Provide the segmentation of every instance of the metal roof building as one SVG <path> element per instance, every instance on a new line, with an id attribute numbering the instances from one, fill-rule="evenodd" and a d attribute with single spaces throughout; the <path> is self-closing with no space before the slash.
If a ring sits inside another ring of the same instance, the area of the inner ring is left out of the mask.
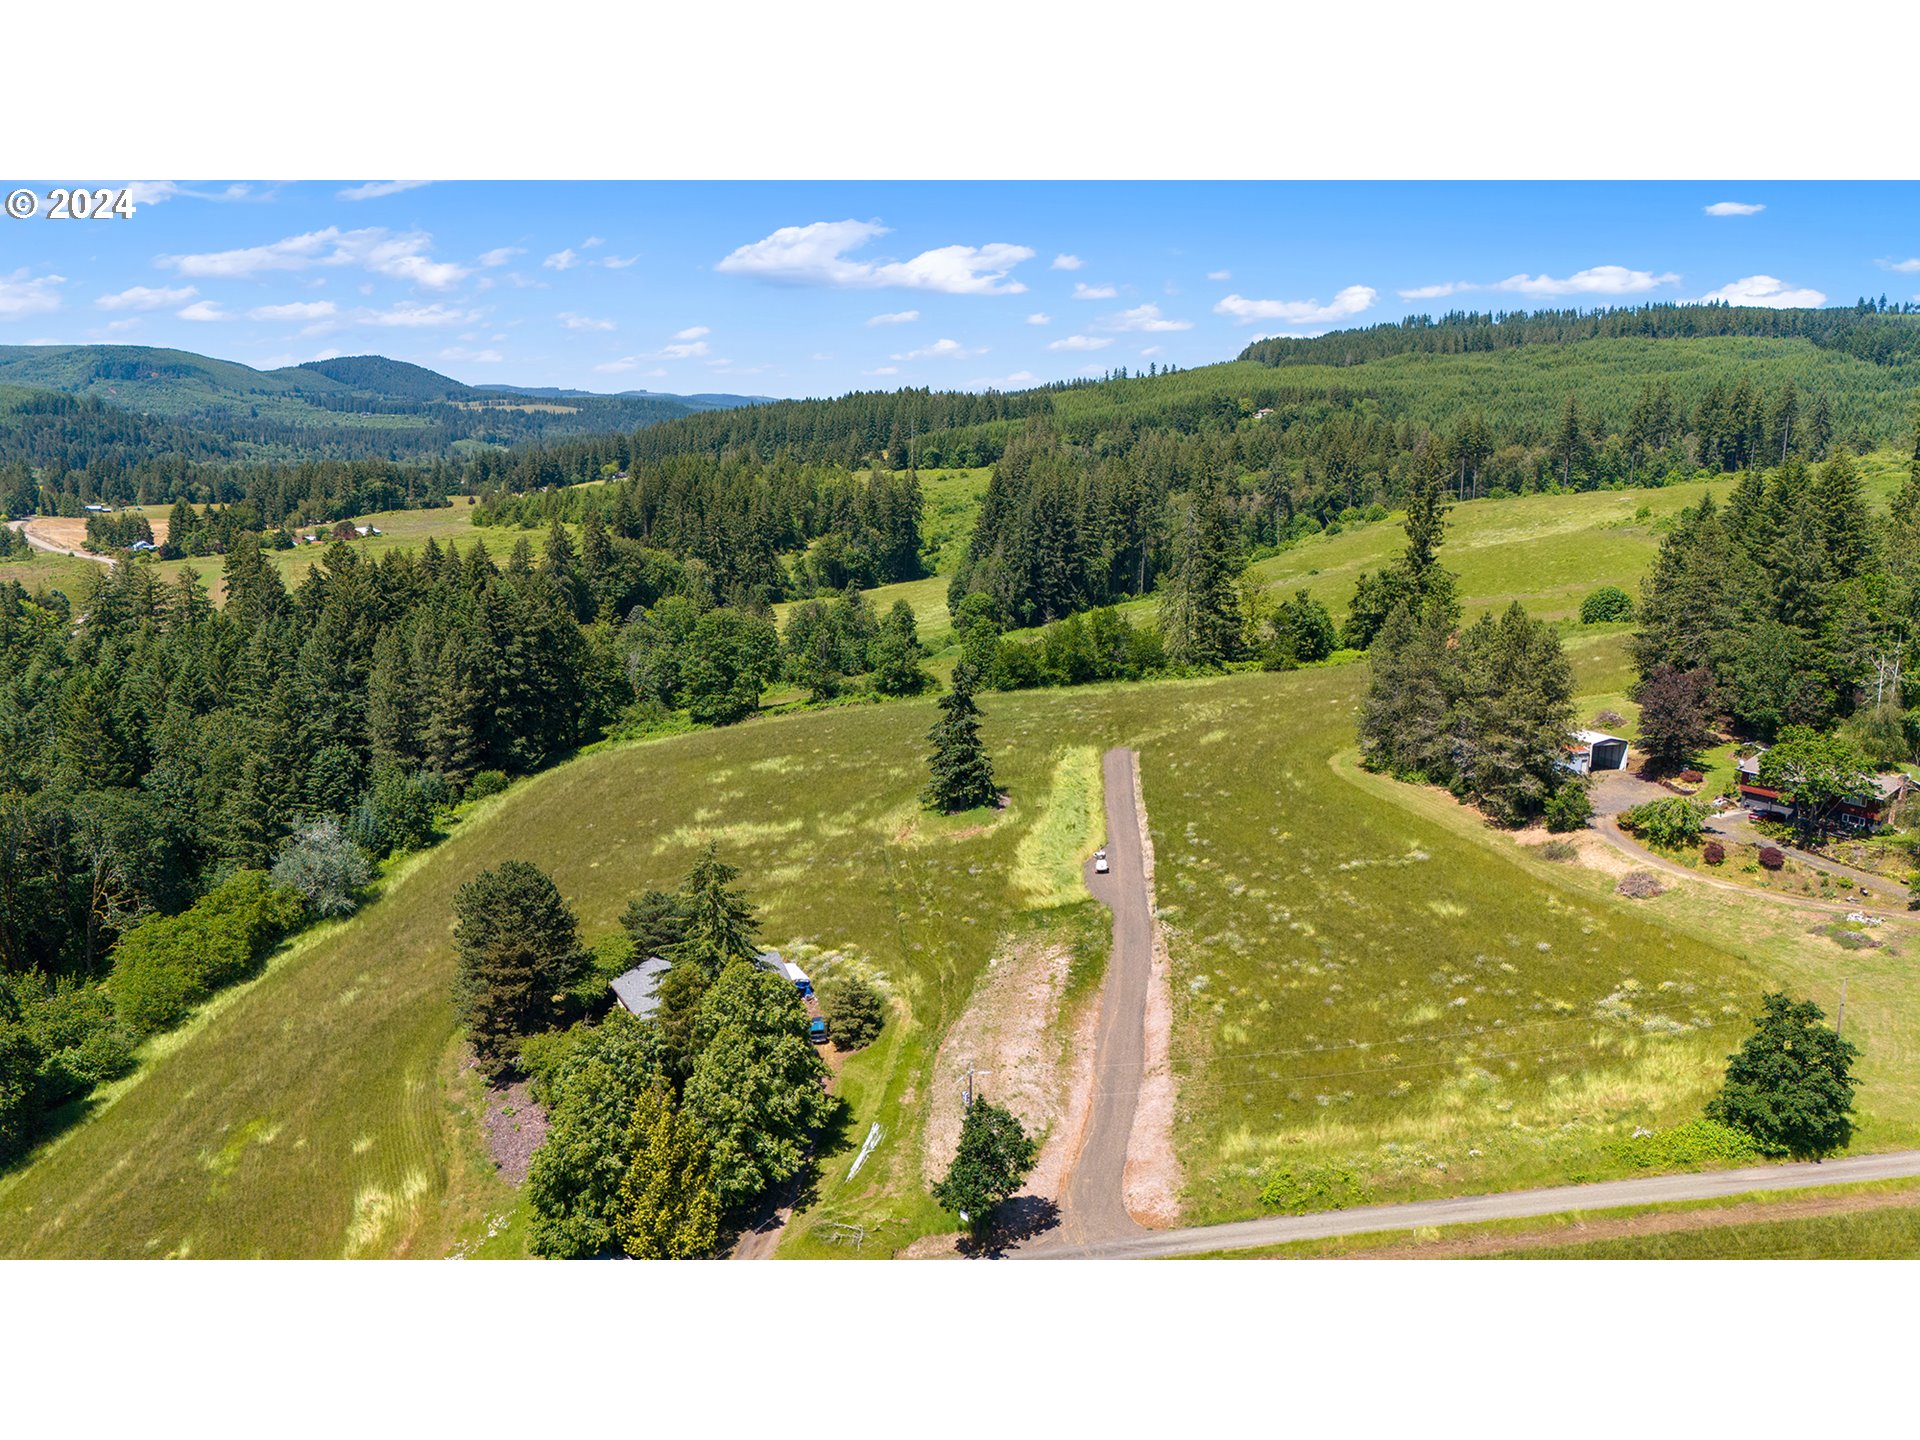
<path id="1" fill-rule="evenodd" d="M 638 965 L 612 980 L 611 987 L 620 1004 L 635 1016 L 644 1018 L 657 1009 L 659 1002 L 657 992 L 661 978 L 671 968 L 670 963 L 657 957 L 649 957 Z"/>

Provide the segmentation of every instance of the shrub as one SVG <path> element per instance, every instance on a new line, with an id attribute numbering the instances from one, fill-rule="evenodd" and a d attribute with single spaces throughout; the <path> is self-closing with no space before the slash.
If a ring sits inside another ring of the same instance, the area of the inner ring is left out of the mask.
<path id="1" fill-rule="evenodd" d="M 1761 848 L 1757 855 L 1758 863 L 1765 869 L 1771 871 L 1778 871 L 1783 868 L 1786 856 L 1778 847 L 1767 846 Z"/>
<path id="2" fill-rule="evenodd" d="M 1703 846 L 1702 853 L 1703 861 L 1709 865 L 1717 866 L 1723 864 L 1726 858 L 1726 853 L 1724 845 L 1717 841 L 1709 841 Z"/>
<path id="3" fill-rule="evenodd" d="M 1623 827 L 1657 848 L 1678 849 L 1690 846 L 1698 841 L 1702 832 L 1706 811 L 1705 806 L 1684 797 L 1670 797 L 1634 807 L 1621 815 L 1620 822 Z"/>
<path id="4" fill-rule="evenodd" d="M 880 1034 L 886 1020 L 886 1001 L 878 989 L 858 976 L 850 976 L 831 987 L 824 999 L 830 1034 L 836 1047 L 845 1051 L 859 1050 L 872 1043 Z"/>
<path id="5" fill-rule="evenodd" d="M 1347 1167 L 1327 1164 L 1279 1168 L 1269 1173 L 1260 1192 L 1261 1203 L 1269 1209 L 1291 1214 L 1342 1209 L 1365 1203 L 1371 1196 L 1362 1178 Z"/>
<path id="6" fill-rule="evenodd" d="M 171 1028 L 214 991 L 243 977 L 299 919 L 305 904 L 299 894 L 276 886 L 264 871 L 239 871 L 182 914 L 148 919 L 127 932 L 116 950 L 109 985 L 117 1015 L 137 1035 Z"/>
<path id="7" fill-rule="evenodd" d="M 481 771 L 474 775 L 466 788 L 464 799 L 477 800 L 488 798 L 505 790 L 509 783 L 505 772 L 495 769 Z"/>
<path id="8" fill-rule="evenodd" d="M 1920 872 L 1911 877 L 1908 901 L 1908 909 L 1920 911 Z"/>
<path id="9" fill-rule="evenodd" d="M 1616 893 L 1628 898 L 1641 899 L 1653 898 L 1663 893 L 1665 888 L 1657 877 L 1650 871 L 1636 870 L 1623 877 L 1616 886 Z"/>
<path id="10" fill-rule="evenodd" d="M 1537 847 L 1537 853 L 1542 860 L 1561 862 L 1571 860 L 1578 855 L 1578 847 L 1568 841 L 1549 841 Z"/>
<path id="11" fill-rule="evenodd" d="M 287 841 L 273 865 L 273 882 L 302 896 L 308 909 L 318 917 L 336 917 L 350 914 L 358 906 L 359 894 L 372 878 L 372 865 L 366 851 L 346 834 L 338 818 L 328 817 L 302 824 Z"/>
<path id="12" fill-rule="evenodd" d="M 446 783 L 440 775 L 409 777 L 394 767 L 385 767 L 377 771 L 372 785 L 351 817 L 347 829 L 352 839 L 377 858 L 403 851 L 424 848 L 435 839 L 434 814 L 437 804 L 436 793 L 444 795 Z"/>
<path id="13" fill-rule="evenodd" d="M 1696 786 L 1704 783 L 1705 777 L 1704 773 L 1696 769 L 1689 768 L 1680 772 L 1676 778 L 1679 783 Z"/>
<path id="14" fill-rule="evenodd" d="M 1609 708 L 1599 711 L 1594 718 L 1595 727 L 1610 728 L 1624 724 L 1624 717 L 1618 712 Z"/>
<path id="15" fill-rule="evenodd" d="M 1616 1142 L 1611 1148 L 1617 1161 L 1633 1168 L 1665 1171 L 1736 1165 L 1756 1159 L 1760 1152 L 1753 1139 L 1742 1131 L 1710 1119 L 1697 1118 L 1668 1129 Z"/>
<path id="16" fill-rule="evenodd" d="M 1544 813 L 1547 829 L 1554 833 L 1566 833 L 1584 828 L 1592 817 L 1593 811 L 1586 785 L 1576 782 L 1563 783 L 1548 799 Z"/>
<path id="17" fill-rule="evenodd" d="M 1631 599 L 1623 589 L 1608 584 L 1592 592 L 1583 601 L 1580 614 L 1581 624 L 1591 624 L 1621 622 L 1632 619 L 1633 609 Z"/>

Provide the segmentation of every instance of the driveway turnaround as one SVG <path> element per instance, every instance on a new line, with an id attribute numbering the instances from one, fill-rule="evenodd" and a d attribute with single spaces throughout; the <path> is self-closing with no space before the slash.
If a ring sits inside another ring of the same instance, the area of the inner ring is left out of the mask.
<path id="1" fill-rule="evenodd" d="M 1903 1151 L 1833 1160 L 1653 1177 L 1288 1216 L 1169 1231 L 1136 1230 L 1131 1236 L 1078 1244 L 1067 1238 L 1061 1243 L 1017 1252 L 1035 1258 L 1135 1259 L 1191 1256 L 1342 1236 L 1674 1202 L 1708 1200 L 1750 1193 L 1907 1178 L 1920 1176 L 1920 1151 Z"/>

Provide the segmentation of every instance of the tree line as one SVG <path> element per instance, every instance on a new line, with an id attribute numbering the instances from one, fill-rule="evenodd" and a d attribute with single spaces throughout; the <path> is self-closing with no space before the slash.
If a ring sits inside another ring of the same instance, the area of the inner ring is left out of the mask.
<path id="1" fill-rule="evenodd" d="M 1708 498 L 1679 517 L 1642 584 L 1641 627 L 1633 641 L 1646 747 L 1660 765 L 1681 767 L 1708 744 L 1722 718 L 1740 735 L 1768 741 L 1797 726 L 1821 733 L 1842 725 L 1868 761 L 1886 766 L 1920 754 L 1920 540 L 1920 430 L 1916 424 L 1910 473 L 1885 515 L 1869 511 L 1857 462 L 1843 449 L 1817 468 L 1793 457 L 1769 470 L 1747 470 L 1724 505 Z"/>

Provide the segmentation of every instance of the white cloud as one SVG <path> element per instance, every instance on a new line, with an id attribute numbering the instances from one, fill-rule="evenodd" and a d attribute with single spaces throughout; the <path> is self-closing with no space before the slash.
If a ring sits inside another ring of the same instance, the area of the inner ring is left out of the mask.
<path id="1" fill-rule="evenodd" d="M 1603 265 L 1576 272 L 1562 279 L 1545 274 L 1533 276 L 1522 273 L 1507 278 L 1490 288 L 1534 296 L 1555 296 L 1579 294 L 1606 295 L 1623 295 L 1644 293 L 1663 285 L 1677 283 L 1681 276 L 1670 272 L 1660 274 L 1613 265 Z"/>
<path id="2" fill-rule="evenodd" d="M 477 260 L 478 265 L 484 268 L 496 268 L 507 264 L 515 257 L 525 253 L 524 247 L 500 246 L 482 253 Z"/>
<path id="3" fill-rule="evenodd" d="M 65 277 L 52 274 L 30 278 L 27 266 L 0 277 L 0 320 L 14 320 L 58 310 L 62 300 L 56 288 L 65 283 Z"/>
<path id="4" fill-rule="evenodd" d="M 108 322 L 105 328 L 109 333 L 118 333 L 134 329 L 140 326 L 142 322 L 140 318 L 136 317 L 128 317 Z"/>
<path id="5" fill-rule="evenodd" d="M 677 343 L 666 345 L 651 358 L 659 359 L 681 359 L 705 357 L 710 354 L 710 348 L 704 340 L 696 340 L 686 343 Z"/>
<path id="6" fill-rule="evenodd" d="M 1700 303 L 1723 301 L 1736 306 L 1753 306 L 1771 308 L 1819 307 L 1825 304 L 1827 298 L 1824 293 L 1810 288 L 1793 288 L 1783 281 L 1768 275 L 1754 275 L 1739 279 L 1700 297 Z"/>
<path id="7" fill-rule="evenodd" d="M 703 325 L 695 325 L 675 332 L 673 339 L 683 341 L 697 340 L 707 336 L 711 333 L 710 327 Z"/>
<path id="8" fill-rule="evenodd" d="M 1206 278 L 1211 281 L 1222 282 L 1232 280 L 1232 274 L 1230 270 L 1222 269 L 1209 272 Z"/>
<path id="9" fill-rule="evenodd" d="M 1051 323 L 1051 317 L 1042 311 L 1027 315 L 1026 324 L 1036 326 L 1044 326 Z"/>
<path id="10" fill-rule="evenodd" d="M 864 371 L 862 373 L 869 376 L 892 376 L 900 373 L 897 366 L 887 365 Z"/>
<path id="11" fill-rule="evenodd" d="M 1105 318 L 1097 324 L 1100 329 L 1118 331 L 1163 332 L 1192 329 L 1193 321 L 1164 318 L 1156 304 L 1147 303 Z"/>
<path id="12" fill-rule="evenodd" d="M 210 192 L 191 189 L 172 181 L 127 181 L 122 184 L 131 194 L 136 211 L 141 207 L 160 204 L 172 198 L 185 197 L 217 202 L 228 202 L 248 199 L 252 194 L 251 186 L 239 183 L 230 184 L 223 190 Z M 273 193 L 269 191 L 256 198 L 269 199 Z"/>
<path id="13" fill-rule="evenodd" d="M 228 312 L 224 311 L 218 301 L 202 300 L 187 306 L 177 312 L 178 318 L 195 322 L 214 322 L 227 320 L 233 317 Z"/>
<path id="14" fill-rule="evenodd" d="M 1117 295 L 1117 288 L 1111 285 L 1090 286 L 1082 282 L 1076 282 L 1072 298 L 1086 301 L 1110 299 Z"/>
<path id="15" fill-rule="evenodd" d="M 573 312 L 561 312 L 557 318 L 570 330 L 613 331 L 616 327 L 615 322 L 604 319 L 598 319 L 577 314 Z"/>
<path id="16" fill-rule="evenodd" d="M 601 246 L 605 243 L 603 237 L 597 236 L 588 236 L 582 243 L 582 249 L 589 249 Z"/>
<path id="17" fill-rule="evenodd" d="M 866 325 L 870 327 L 910 323 L 920 319 L 920 312 L 916 309 L 875 315 L 866 320 Z"/>
<path id="18" fill-rule="evenodd" d="M 1000 243 L 978 246 L 953 245 L 925 251 L 909 260 L 880 263 L 846 258 L 846 253 L 890 232 L 875 222 L 848 220 L 784 227 L 760 241 L 737 248 L 714 266 L 718 272 L 750 275 L 770 280 L 851 288 L 910 288 L 953 294 L 1018 294 L 1027 289 L 1021 282 L 1007 278 L 1012 268 L 1035 255 L 1029 247 Z"/>
<path id="19" fill-rule="evenodd" d="M 642 257 L 638 252 L 630 256 L 622 257 L 609 255 L 597 261 L 602 267 L 610 269 L 624 269 L 636 263 Z"/>
<path id="20" fill-rule="evenodd" d="M 1766 208 L 1765 204 L 1724 201 L 1704 206 L 1704 213 L 1714 217 L 1748 216 L 1762 212 Z"/>
<path id="21" fill-rule="evenodd" d="M 969 358 L 986 353 L 986 347 L 971 348 L 949 338 L 942 338 L 927 346 L 900 354 L 894 354 L 890 358 L 897 361 L 933 358 L 956 359 Z"/>
<path id="22" fill-rule="evenodd" d="M 1107 347 L 1115 342 L 1111 336 L 1095 336 L 1077 333 L 1049 343 L 1047 349 L 1057 351 L 1091 351 Z"/>
<path id="23" fill-rule="evenodd" d="M 1293 327 L 1325 325 L 1360 314 L 1370 308 L 1378 296 L 1374 288 L 1354 284 L 1339 291 L 1329 303 L 1323 305 L 1316 299 L 1300 301 L 1254 300 L 1232 293 L 1214 306 L 1215 313 L 1231 316 L 1239 323 L 1246 324 L 1258 320 L 1274 320 Z"/>
<path id="24" fill-rule="evenodd" d="M 1076 271 L 1083 268 L 1084 262 L 1080 257 L 1070 254 L 1057 254 L 1051 264 L 1050 269 L 1065 271 Z"/>
<path id="25" fill-rule="evenodd" d="M 636 368 L 641 362 L 638 356 L 625 356 L 618 359 L 600 363 L 593 366 L 594 370 L 599 373 L 622 373 Z"/>
<path id="26" fill-rule="evenodd" d="M 1882 267 L 1898 273 L 1913 273 L 1920 272 L 1920 256 L 1900 261 L 1893 261 L 1883 260 L 1879 262 Z"/>
<path id="27" fill-rule="evenodd" d="M 1164 347 L 1159 345 L 1150 345 L 1142 348 L 1139 353 L 1142 358 L 1150 358 L 1164 353 Z"/>
<path id="28" fill-rule="evenodd" d="M 424 305 L 414 302 L 400 302 L 383 311 L 363 309 L 356 312 L 353 318 L 359 324 L 411 328 L 433 327 L 472 323 L 480 318 L 480 312 L 455 310 L 439 303 Z"/>
<path id="29" fill-rule="evenodd" d="M 393 180 L 380 182 L 369 182 L 337 191 L 336 198 L 344 201 L 355 202 L 385 197 L 431 184 L 429 180 Z"/>
<path id="30" fill-rule="evenodd" d="M 326 318 L 337 314 L 337 306 L 331 301 L 299 302 L 254 307 L 248 311 L 248 318 L 258 321 L 312 321 Z"/>
<path id="31" fill-rule="evenodd" d="M 979 389 L 1008 390 L 1028 387 L 1039 383 L 1038 376 L 1024 369 L 1007 376 L 994 378 L 978 378 L 967 382 L 966 388 Z"/>
<path id="32" fill-rule="evenodd" d="M 1494 290 L 1539 297 L 1574 295 L 1616 296 L 1640 294 L 1680 281 L 1680 275 L 1670 272 L 1658 273 L 1612 265 L 1602 265 L 1579 271 L 1565 277 L 1520 273 L 1490 284 L 1464 281 L 1454 281 L 1398 290 L 1399 297 L 1409 300 L 1439 299 L 1462 292 Z"/>
<path id="33" fill-rule="evenodd" d="M 422 230 L 394 233 L 380 226 L 347 231 L 329 227 L 258 246 L 199 254 L 158 256 L 156 264 L 196 278 L 248 278 L 266 273 L 322 267 L 356 265 L 368 271 L 435 289 L 450 287 L 471 272 L 452 262 L 436 262 L 427 257 L 432 237 Z"/>
<path id="34" fill-rule="evenodd" d="M 199 293 L 194 286 L 172 287 L 156 287 L 134 286 L 120 292 L 97 297 L 95 303 L 98 307 L 109 310 L 137 310 L 142 311 L 183 304 Z"/>
<path id="35" fill-rule="evenodd" d="M 549 268 L 559 271 L 565 271 L 584 263 L 571 247 L 548 255 L 542 262 L 543 268 Z"/>
<path id="36" fill-rule="evenodd" d="M 463 347 L 454 346 L 439 351 L 439 358 L 446 360 L 461 361 L 469 363 L 498 363 L 504 360 L 504 354 L 496 349 L 469 350 Z"/>

